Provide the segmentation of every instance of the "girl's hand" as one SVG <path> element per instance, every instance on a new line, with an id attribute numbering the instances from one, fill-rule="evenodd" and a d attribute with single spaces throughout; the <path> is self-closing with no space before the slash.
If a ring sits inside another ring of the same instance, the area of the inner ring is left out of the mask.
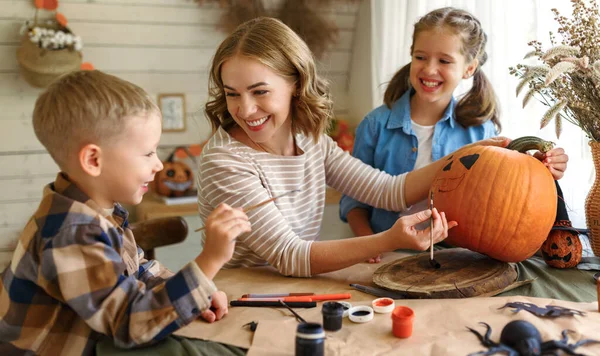
<path id="1" fill-rule="evenodd" d="M 563 148 L 558 147 L 544 153 L 538 151 L 533 155 L 542 162 L 549 170 L 555 180 L 559 180 L 563 177 L 567 167 L 568 157 Z"/>
<path id="2" fill-rule="evenodd" d="M 472 146 L 480 146 L 478 145 L 487 146 L 491 146 L 506 147 L 511 141 L 511 139 L 506 137 L 500 136 L 496 136 L 498 137 L 494 137 L 478 141 L 475 142 L 465 146 L 463 147 Z"/>
<path id="3" fill-rule="evenodd" d="M 376 264 L 381 262 L 381 254 L 378 255 L 367 260 L 365 261 L 368 263 L 372 264 Z"/>
<path id="4" fill-rule="evenodd" d="M 458 225 L 457 221 L 452 221 L 448 222 L 444 212 L 440 214 L 436 208 L 432 210 L 426 210 L 410 215 L 399 218 L 392 228 L 385 233 L 390 233 L 390 238 L 394 239 L 395 249 L 401 248 L 422 251 L 426 250 L 430 245 L 430 231 L 433 231 L 433 240 L 434 244 L 444 240 L 448 235 L 448 230 Z M 433 213 L 433 229 L 429 228 L 422 230 L 416 230 L 415 225 L 429 220 Z"/>

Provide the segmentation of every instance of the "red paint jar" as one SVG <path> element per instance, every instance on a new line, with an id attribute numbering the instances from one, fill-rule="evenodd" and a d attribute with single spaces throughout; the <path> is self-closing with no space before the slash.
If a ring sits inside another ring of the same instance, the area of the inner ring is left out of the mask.
<path id="1" fill-rule="evenodd" d="M 395 303 L 393 299 L 384 297 L 385 298 L 379 298 L 372 301 L 372 305 L 373 309 L 376 313 L 388 313 L 392 312 L 395 307 Z"/>
<path id="2" fill-rule="evenodd" d="M 411 336 L 413 328 L 414 314 L 413 310 L 405 306 L 397 306 L 393 311 L 391 316 L 392 320 L 392 331 L 394 335 L 399 338 L 407 338 Z"/>

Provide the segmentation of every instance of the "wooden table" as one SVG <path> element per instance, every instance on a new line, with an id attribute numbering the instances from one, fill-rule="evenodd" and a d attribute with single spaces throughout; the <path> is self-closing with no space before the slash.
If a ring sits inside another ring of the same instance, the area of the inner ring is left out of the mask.
<path id="1" fill-rule="evenodd" d="M 196 203 L 175 205 L 168 205 L 159 200 L 152 194 L 146 194 L 142 202 L 135 207 L 136 214 L 135 215 L 136 221 L 143 221 L 158 218 L 177 216 L 198 216 L 198 207 Z M 342 194 L 332 188 L 328 187 L 326 191 L 326 197 L 325 201 L 326 205 L 333 205 L 338 204 L 341 198 Z"/>
<path id="2" fill-rule="evenodd" d="M 375 354 L 426 355 L 465 355 L 469 353 L 485 350 L 476 337 L 467 330 L 466 326 L 485 331 L 477 322 L 484 321 L 493 327 L 492 340 L 497 341 L 503 326 L 510 321 L 518 319 L 529 321 L 539 329 L 544 340 L 560 339 L 562 330 L 571 329 L 577 332 L 569 335 L 571 344 L 582 338 L 597 338 L 600 319 L 597 303 L 580 303 L 521 296 L 503 296 L 490 298 L 439 299 L 415 300 L 396 300 L 396 305 L 408 306 L 415 311 L 413 335 L 407 339 L 397 339 L 391 334 L 392 323 L 390 314 L 376 314 L 371 322 L 364 324 L 355 324 L 344 318 L 342 329 L 336 332 L 327 332 L 326 344 L 326 355 Z M 213 324 L 197 321 L 176 332 L 177 335 L 220 342 L 249 349 L 248 356 L 261 355 L 293 355 L 295 332 L 298 323 L 288 310 L 275 308 L 230 307 L 228 315 L 222 320 Z M 229 300 L 238 298 L 247 293 L 302 292 L 331 293 L 349 292 L 351 296 L 350 302 L 354 305 L 369 305 L 375 297 L 350 288 L 349 283 L 372 285 L 372 275 L 380 264 L 361 263 L 345 269 L 309 278 L 293 278 L 281 276 L 272 267 L 243 268 L 220 271 L 215 279 L 216 285 L 228 295 Z M 500 309 L 505 303 L 513 301 L 528 302 L 542 306 L 553 304 L 586 312 L 585 316 L 565 317 L 550 319 L 540 318 L 525 311 L 514 313 L 511 308 Z M 315 309 L 295 309 L 306 321 L 322 323 L 321 302 Z M 584 354 L 600 354 L 600 344 L 583 346 L 575 351 Z M 387 253 L 382 256 L 385 263 L 407 255 L 406 253 Z M 244 325 L 252 321 L 258 321 L 258 329 L 253 333 Z"/>

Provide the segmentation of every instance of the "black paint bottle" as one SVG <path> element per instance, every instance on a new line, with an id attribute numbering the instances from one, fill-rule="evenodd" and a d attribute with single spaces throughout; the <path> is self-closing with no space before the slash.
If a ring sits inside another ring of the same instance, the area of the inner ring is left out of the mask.
<path id="1" fill-rule="evenodd" d="M 323 326 L 325 330 L 330 331 L 339 331 L 342 327 L 342 319 L 344 310 L 342 304 L 335 302 L 325 302 L 322 307 L 323 322 Z"/>
<path id="2" fill-rule="evenodd" d="M 300 323 L 297 328 L 295 347 L 295 356 L 323 356 L 324 354 L 325 333 L 321 325 L 317 323 Z"/>

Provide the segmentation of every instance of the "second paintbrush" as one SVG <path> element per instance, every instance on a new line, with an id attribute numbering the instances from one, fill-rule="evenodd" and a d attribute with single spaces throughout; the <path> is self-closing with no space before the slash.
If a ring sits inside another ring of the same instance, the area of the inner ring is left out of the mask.
<path id="1" fill-rule="evenodd" d="M 433 236 L 433 210 L 434 206 L 433 195 L 433 191 L 431 191 L 430 196 L 430 208 L 432 211 L 430 219 L 430 259 L 429 261 L 431 266 L 435 268 L 435 269 L 439 269 L 441 267 L 440 263 L 435 260 L 434 257 L 434 252 L 433 247 L 434 249 Z"/>
<path id="2" fill-rule="evenodd" d="M 244 212 L 247 213 L 255 209 L 265 205 L 276 200 L 280 198 L 300 191 L 301 190 L 292 190 L 274 197 L 261 202 L 257 204 L 242 208 Z M 195 230 L 193 231 L 198 232 L 203 230 L 207 227 L 203 227 Z"/>

